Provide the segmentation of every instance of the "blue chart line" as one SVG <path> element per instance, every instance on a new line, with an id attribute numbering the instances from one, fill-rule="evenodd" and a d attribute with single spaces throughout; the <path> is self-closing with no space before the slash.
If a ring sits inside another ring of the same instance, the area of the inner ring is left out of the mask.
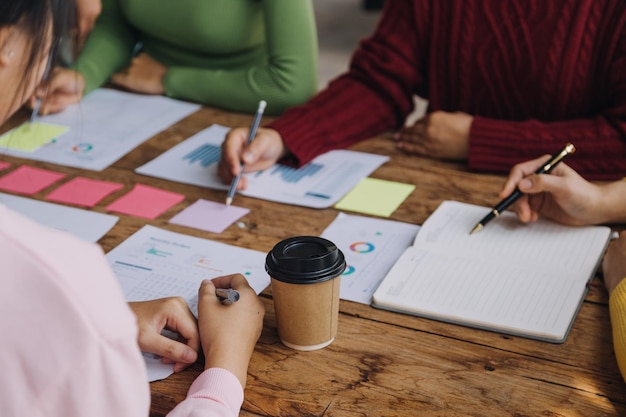
<path id="1" fill-rule="evenodd" d="M 148 271 L 152 271 L 152 269 L 150 268 L 132 264 L 119 261 L 116 260 L 115 263 L 121 265 L 125 266 L 139 269 Z"/>
<path id="2" fill-rule="evenodd" d="M 282 179 L 286 182 L 291 183 L 296 183 L 300 181 L 305 177 L 314 175 L 323 168 L 323 165 L 311 163 L 299 169 L 294 168 L 282 165 L 277 165 L 270 173 L 270 175 L 280 175 Z"/>
<path id="3" fill-rule="evenodd" d="M 189 160 L 189 163 L 192 164 L 197 161 L 200 161 L 200 164 L 205 168 L 219 161 L 221 156 L 221 150 L 220 146 L 209 144 L 204 144 L 194 150 L 183 157 L 183 160 Z"/>

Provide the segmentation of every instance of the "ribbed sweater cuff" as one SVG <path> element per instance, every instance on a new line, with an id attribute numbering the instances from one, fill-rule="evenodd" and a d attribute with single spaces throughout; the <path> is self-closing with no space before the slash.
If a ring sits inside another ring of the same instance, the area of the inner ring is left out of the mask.
<path id="1" fill-rule="evenodd" d="M 244 393 L 240 383 L 236 376 L 228 370 L 220 368 L 211 368 L 206 370 L 195 379 L 188 391 L 187 398 L 195 398 L 200 399 L 205 398 L 224 403 L 232 410 L 235 415 L 238 414 L 244 399 Z"/>
<path id="2" fill-rule="evenodd" d="M 274 129 L 279 132 L 285 145 L 290 151 L 294 158 L 292 161 L 299 167 L 309 162 L 319 154 L 314 138 L 309 134 L 312 130 L 314 121 L 307 115 L 307 111 L 297 108 L 288 111 L 281 117 L 264 127 Z"/>

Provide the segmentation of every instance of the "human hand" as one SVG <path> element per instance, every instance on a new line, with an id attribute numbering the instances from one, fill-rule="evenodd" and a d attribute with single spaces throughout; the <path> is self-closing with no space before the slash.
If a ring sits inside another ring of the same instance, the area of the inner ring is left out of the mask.
<path id="1" fill-rule="evenodd" d="M 34 108 L 38 96 L 42 98 L 42 102 L 38 112 L 43 115 L 60 112 L 71 104 L 79 102 L 83 97 L 85 86 L 85 81 L 83 76 L 79 72 L 66 68 L 59 67 L 55 68 L 48 81 L 39 86 L 29 101 L 30 109 Z"/>
<path id="2" fill-rule="evenodd" d="M 622 280 L 626 279 L 626 231 L 622 231 L 618 239 L 611 242 L 603 259 L 602 266 L 605 286 L 610 296 L 612 292 Z"/>
<path id="3" fill-rule="evenodd" d="M 253 142 L 246 148 L 246 144 L 249 132 L 249 128 L 233 128 L 227 135 L 225 140 L 222 145 L 222 156 L 218 168 L 218 174 L 225 183 L 230 183 L 235 176 L 241 171 L 241 161 L 245 162 L 245 172 L 255 171 L 265 169 L 271 166 L 288 153 L 280 135 L 276 130 L 264 128 L 258 128 L 256 136 Z M 238 185 L 238 190 L 247 188 L 247 179 L 243 176 Z"/>
<path id="4" fill-rule="evenodd" d="M 245 389 L 248 365 L 256 343 L 261 333 L 263 325 L 264 306 L 241 273 L 203 281 L 199 289 L 198 302 L 198 322 L 202 346 L 205 357 L 205 369 L 217 367 L 228 370 L 236 376 Z M 216 296 L 215 288 L 231 288 L 239 291 L 240 297 L 238 301 L 229 305 L 223 305 Z"/>
<path id="5" fill-rule="evenodd" d="M 466 160 L 469 155 L 469 135 L 473 117 L 469 114 L 458 112 L 453 113 L 441 111 L 436 111 L 419 120 L 412 126 L 404 127 L 394 135 L 397 147 L 405 152 L 433 158 L 455 160 Z"/>
<path id="6" fill-rule="evenodd" d="M 145 94 L 158 95 L 164 94 L 163 79 L 167 72 L 167 67 L 155 60 L 145 53 L 141 53 L 133 58 L 130 65 L 126 68 L 115 74 L 111 78 L 112 83 L 129 91 Z"/>
<path id="7" fill-rule="evenodd" d="M 549 154 L 536 159 L 515 165 L 498 197 L 504 198 L 512 193 L 516 186 L 525 194 L 514 204 L 513 208 L 522 222 L 536 221 L 540 215 L 558 222 L 571 225 L 579 225 L 594 224 L 602 222 L 600 205 L 602 200 L 602 192 L 600 187 L 588 182 L 569 166 L 563 163 L 559 164 L 548 174 L 535 174 L 536 170 L 549 159 Z"/>
<path id="8" fill-rule="evenodd" d="M 76 3 L 77 25 L 78 35 L 78 44 L 82 45 L 88 34 L 92 30 L 96 20 L 102 9 L 102 5 L 100 0 L 77 0 Z"/>
<path id="9" fill-rule="evenodd" d="M 200 346 L 199 335 L 196 320 L 182 297 L 171 297 L 141 302 L 128 302 L 136 316 L 139 330 L 138 343 L 141 350 L 162 356 L 164 363 L 174 363 L 174 372 L 181 371 L 197 360 L 197 352 Z M 185 343 L 173 340 L 161 334 L 164 329 L 178 333 Z"/>

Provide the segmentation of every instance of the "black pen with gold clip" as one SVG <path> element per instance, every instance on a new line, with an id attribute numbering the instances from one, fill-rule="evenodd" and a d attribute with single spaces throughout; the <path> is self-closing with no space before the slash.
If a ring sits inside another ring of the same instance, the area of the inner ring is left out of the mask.
<path id="1" fill-rule="evenodd" d="M 481 230 L 488 222 L 497 217 L 524 194 L 516 187 L 512 193 L 501 201 L 481 220 L 477 223 L 475 227 L 471 230 L 470 235 Z M 535 171 L 535 174 L 543 174 L 548 173 L 567 156 L 575 152 L 576 149 L 573 144 L 568 143 L 562 150 L 552 156 L 548 161 Z"/>

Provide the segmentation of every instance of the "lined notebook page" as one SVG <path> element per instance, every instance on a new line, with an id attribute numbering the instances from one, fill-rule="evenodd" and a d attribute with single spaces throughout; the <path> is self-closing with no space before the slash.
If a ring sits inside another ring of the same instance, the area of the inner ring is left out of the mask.
<path id="1" fill-rule="evenodd" d="M 470 236 L 469 231 L 490 209 L 456 202 L 444 202 L 423 225 L 412 247 L 408 248 L 390 271 L 374 295 L 374 305 L 381 307 L 463 324 L 552 341 L 563 341 L 586 291 L 587 281 L 591 279 L 602 255 L 610 234 L 610 229 L 606 227 L 573 228 L 545 221 L 523 226 L 510 212 L 491 222 L 480 232 Z"/>

